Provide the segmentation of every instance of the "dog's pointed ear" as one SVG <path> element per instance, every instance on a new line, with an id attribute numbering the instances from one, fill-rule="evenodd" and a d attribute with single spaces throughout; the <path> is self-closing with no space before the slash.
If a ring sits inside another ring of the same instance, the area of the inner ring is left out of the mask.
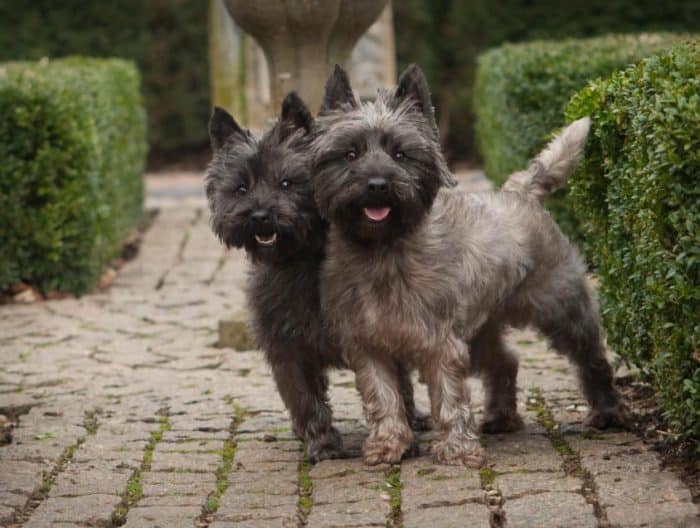
<path id="1" fill-rule="evenodd" d="M 231 139 L 246 140 L 248 135 L 247 131 L 243 130 L 229 113 L 221 107 L 216 106 L 210 119 L 208 127 L 211 144 L 214 151 L 218 150 L 227 142 Z"/>
<path id="2" fill-rule="evenodd" d="M 421 68 L 414 64 L 412 64 L 402 73 L 398 81 L 394 96 L 396 102 L 400 103 L 407 99 L 413 100 L 416 109 L 420 111 L 431 123 L 431 124 L 436 127 L 434 111 L 431 99 L 429 86 L 426 78 Z"/>
<path id="3" fill-rule="evenodd" d="M 299 130 L 304 130 L 304 134 L 311 132 L 313 122 L 313 118 L 307 106 L 296 92 L 292 91 L 283 100 L 279 125 L 280 130 L 279 135 L 280 141 L 283 141 Z"/>
<path id="4" fill-rule="evenodd" d="M 347 111 L 358 107 L 358 104 L 354 96 L 347 73 L 340 66 L 336 64 L 326 83 L 324 98 L 320 109 L 319 114 L 323 114 L 335 110 L 343 110 Z"/>
<path id="5" fill-rule="evenodd" d="M 449 188 L 456 187 L 458 183 L 447 166 L 446 162 L 442 161 L 438 170 L 438 175 L 440 183 L 444 186 Z"/>

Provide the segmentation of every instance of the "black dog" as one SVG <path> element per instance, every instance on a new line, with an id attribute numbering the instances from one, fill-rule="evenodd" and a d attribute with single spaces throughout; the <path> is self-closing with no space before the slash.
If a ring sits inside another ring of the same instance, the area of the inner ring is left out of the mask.
<path id="1" fill-rule="evenodd" d="M 307 443 L 307 453 L 312 462 L 341 455 L 342 443 L 339 433 L 331 424 L 332 414 L 327 395 L 328 381 L 326 371 L 331 367 L 345 367 L 346 363 L 339 351 L 324 340 L 319 295 L 319 273 L 324 254 L 327 226 L 318 213 L 311 188 L 308 154 L 314 121 L 302 100 L 293 92 L 283 101 L 281 118 L 259 139 L 240 127 L 227 112 L 217 107 L 208 126 L 214 154 L 206 175 L 206 189 L 214 232 L 227 247 L 245 248 L 253 264 L 249 282 L 248 297 L 254 334 L 270 365 L 280 394 L 291 415 L 295 433 Z M 412 385 L 406 371 L 401 372 L 402 393 L 412 425 L 423 428 L 429 426 L 429 419 L 415 413 Z"/>

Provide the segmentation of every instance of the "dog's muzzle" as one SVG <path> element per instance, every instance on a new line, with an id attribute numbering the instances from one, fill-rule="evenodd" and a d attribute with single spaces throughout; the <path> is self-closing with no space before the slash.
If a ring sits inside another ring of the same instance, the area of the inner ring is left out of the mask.
<path id="1" fill-rule="evenodd" d="M 260 246 L 267 247 L 274 246 L 277 240 L 277 234 L 275 231 L 271 216 L 268 210 L 262 209 L 253 212 L 250 217 L 251 227 L 256 241 Z"/>

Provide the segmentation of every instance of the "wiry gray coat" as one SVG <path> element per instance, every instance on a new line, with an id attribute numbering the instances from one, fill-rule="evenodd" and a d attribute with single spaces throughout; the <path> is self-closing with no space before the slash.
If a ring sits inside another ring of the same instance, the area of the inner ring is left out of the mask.
<path id="1" fill-rule="evenodd" d="M 549 147 L 554 157 L 545 153 L 507 186 L 514 190 L 463 195 L 448 188 L 450 178 L 440 151 L 427 84 L 420 70 L 412 66 L 402 76 L 395 92 L 381 94 L 376 102 L 360 105 L 355 101 L 344 72 L 337 68 L 328 81 L 324 116 L 319 119 L 321 133 L 314 142 L 314 184 L 321 213 L 332 222 L 321 281 L 322 312 L 330 335 L 347 355 L 348 362 L 355 371 L 371 432 L 363 448 L 366 463 L 397 462 L 414 440 L 406 421 L 395 368 L 396 362 L 418 368 L 429 389 L 433 419 L 441 434 L 433 447 L 439 462 L 479 466 L 484 460 L 471 410 L 465 376 L 479 372 L 487 390 L 485 431 L 512 431 L 522 424 L 516 410 L 517 359 L 503 346 L 502 333 L 507 326 L 533 325 L 549 337 L 555 350 L 567 355 L 577 367 L 584 392 L 591 405 L 590 423 L 602 427 L 623 421 L 625 408 L 612 384 L 612 371 L 605 357 L 597 312 L 584 278 L 585 266 L 579 255 L 537 200 L 575 166 L 587 133 L 578 124 Z M 391 209 L 386 221 L 373 221 L 370 212 L 376 217 L 386 206 Z"/>

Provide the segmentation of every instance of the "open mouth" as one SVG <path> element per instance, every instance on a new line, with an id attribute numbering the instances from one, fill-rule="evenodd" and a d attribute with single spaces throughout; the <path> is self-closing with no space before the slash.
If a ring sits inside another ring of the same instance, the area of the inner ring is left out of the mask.
<path id="1" fill-rule="evenodd" d="M 267 247 L 273 246 L 276 242 L 277 238 L 277 233 L 273 233 L 269 235 L 262 235 L 256 234 L 255 239 L 259 245 Z"/>
<path id="2" fill-rule="evenodd" d="M 385 220 L 390 216 L 391 208 L 387 206 L 381 207 L 365 207 L 363 211 L 366 217 L 370 220 L 374 222 L 381 222 Z"/>

